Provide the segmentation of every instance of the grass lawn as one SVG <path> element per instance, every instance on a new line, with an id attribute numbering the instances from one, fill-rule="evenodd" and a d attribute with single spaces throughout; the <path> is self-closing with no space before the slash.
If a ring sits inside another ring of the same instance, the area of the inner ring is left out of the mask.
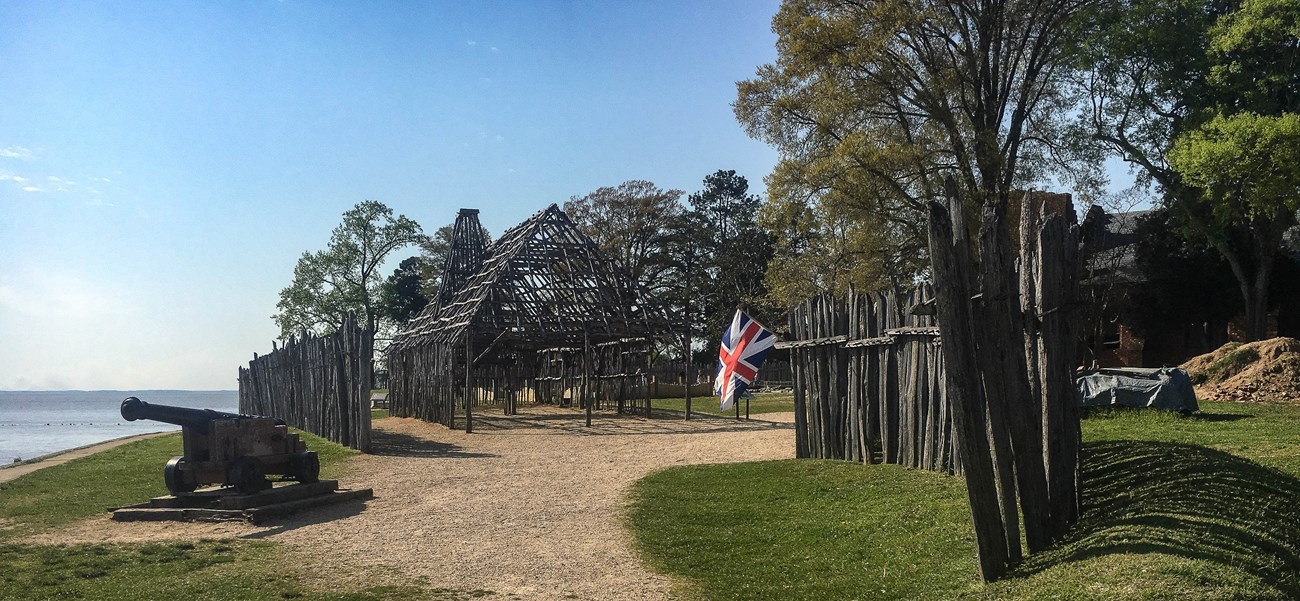
<path id="1" fill-rule="evenodd" d="M 1300 599 L 1300 406 L 1205 403 L 1196 418 L 1151 411 L 1110 411 L 1095 413 L 1084 422 L 1085 517 L 1056 548 L 1027 560 L 1007 579 L 987 586 L 980 583 L 962 479 L 888 466 L 862 466 L 846 462 L 792 461 L 671 468 L 636 483 L 628 520 L 639 546 L 657 570 L 678 577 L 686 597 L 715 599 Z"/>
<path id="2" fill-rule="evenodd" d="M 458 600 L 482 596 L 487 591 L 450 591 L 419 588 L 418 583 L 404 583 L 400 586 L 377 586 L 345 593 L 306 590 L 300 582 L 299 563 L 277 544 L 263 541 L 185 541 L 163 544 L 46 545 L 14 543 L 18 537 L 40 540 L 41 533 L 76 520 L 102 513 L 109 507 L 140 502 L 167 493 L 161 471 L 168 458 L 182 453 L 179 433 L 135 442 L 35 472 L 0 485 L 0 601 L 41 599 L 150 600 L 196 599 L 231 600 L 313 599 L 347 601 L 417 599 Z M 338 478 L 346 472 L 344 460 L 357 452 L 306 433 L 300 433 L 310 448 L 320 455 L 323 478 Z M 388 579 L 377 573 L 376 583 Z"/>
<path id="3" fill-rule="evenodd" d="M 751 415 L 776 412 L 790 412 L 794 410 L 792 393 L 756 393 L 750 401 L 749 409 Z M 735 415 L 734 407 L 724 412 L 719 411 L 720 400 L 718 396 L 692 397 L 692 413 L 702 413 L 712 415 Z M 652 409 L 656 411 L 663 410 L 685 412 L 685 399 L 652 399 Z M 738 402 L 741 416 L 745 414 L 745 405 L 743 400 Z"/>

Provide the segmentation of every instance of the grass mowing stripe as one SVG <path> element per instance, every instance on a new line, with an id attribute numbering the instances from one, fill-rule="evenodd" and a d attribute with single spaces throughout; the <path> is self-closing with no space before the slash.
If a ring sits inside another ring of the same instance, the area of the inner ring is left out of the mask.
<path id="1" fill-rule="evenodd" d="M 988 585 L 978 583 L 963 480 L 899 468 L 811 460 L 674 468 L 651 475 L 634 486 L 629 521 L 640 549 L 656 569 L 681 579 L 684 596 L 707 599 L 1202 599 L 1239 600 L 1300 598 L 1300 407 L 1292 405 L 1245 405 L 1205 402 L 1202 415 L 1190 418 L 1153 410 L 1096 411 L 1083 423 L 1085 516 L 1059 545 L 1024 562 L 1006 580 Z"/>

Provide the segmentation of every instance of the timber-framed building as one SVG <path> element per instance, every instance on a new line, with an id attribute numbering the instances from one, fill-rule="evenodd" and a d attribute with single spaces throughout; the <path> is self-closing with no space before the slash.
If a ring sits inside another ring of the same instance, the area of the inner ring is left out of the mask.
<path id="1" fill-rule="evenodd" d="M 503 234 L 497 242 L 488 245 L 475 208 L 459 210 L 437 297 L 397 335 L 388 351 L 390 375 L 390 411 L 394 416 L 419 418 L 454 428 L 459 414 L 467 431 L 472 431 L 474 406 L 489 403 L 500 405 L 505 414 L 515 414 L 519 401 L 576 403 L 585 408 L 588 426 L 593 406 L 600 402 L 615 404 L 619 410 L 642 410 L 649 416 L 648 378 L 651 354 L 657 341 L 669 341 L 676 328 L 666 308 L 615 260 L 600 250 L 554 203 Z"/>

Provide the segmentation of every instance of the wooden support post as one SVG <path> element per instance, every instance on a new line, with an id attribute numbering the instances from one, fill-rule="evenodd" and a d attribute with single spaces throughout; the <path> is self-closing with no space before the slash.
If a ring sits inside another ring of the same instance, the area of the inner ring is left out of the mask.
<path id="1" fill-rule="evenodd" d="M 591 349 L 588 332 L 584 326 L 584 351 L 583 372 L 582 401 L 585 407 L 585 426 L 591 427 L 594 399 L 591 390 Z"/>
<path id="2" fill-rule="evenodd" d="M 686 360 L 685 373 L 685 419 L 690 420 L 692 408 L 692 396 L 691 391 L 692 377 L 691 334 L 688 326 L 687 330 L 684 337 L 684 355 Z"/>
<path id="3" fill-rule="evenodd" d="M 653 341 L 650 339 L 646 339 L 646 375 L 645 398 L 645 416 L 647 419 L 651 418 L 651 390 L 652 378 L 651 374 L 652 362 L 652 349 Z"/>
<path id="4" fill-rule="evenodd" d="M 466 353 L 464 402 L 465 408 L 465 433 L 472 433 L 473 410 L 472 373 L 473 365 L 472 342 L 472 337 L 467 328 L 466 335 L 466 342 L 465 347 Z"/>

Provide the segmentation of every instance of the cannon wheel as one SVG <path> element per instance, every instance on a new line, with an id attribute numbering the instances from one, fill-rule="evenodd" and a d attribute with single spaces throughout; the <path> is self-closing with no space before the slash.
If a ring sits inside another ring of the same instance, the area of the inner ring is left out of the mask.
<path id="1" fill-rule="evenodd" d="M 242 494 L 250 494 L 258 492 L 266 487 L 265 476 L 259 463 L 253 459 L 246 457 L 237 460 L 230 469 L 228 481 Z"/>
<path id="2" fill-rule="evenodd" d="M 291 474 L 299 483 L 313 483 L 319 481 L 320 465 L 319 459 L 316 452 L 310 451 L 294 453 L 291 459 Z"/>
<path id="3" fill-rule="evenodd" d="M 187 474 L 185 470 L 186 464 L 185 460 L 183 456 L 176 456 L 169 460 L 164 469 L 164 475 L 165 483 L 169 491 L 174 495 L 192 492 L 197 488 L 197 483 L 191 479 L 187 478 Z"/>

